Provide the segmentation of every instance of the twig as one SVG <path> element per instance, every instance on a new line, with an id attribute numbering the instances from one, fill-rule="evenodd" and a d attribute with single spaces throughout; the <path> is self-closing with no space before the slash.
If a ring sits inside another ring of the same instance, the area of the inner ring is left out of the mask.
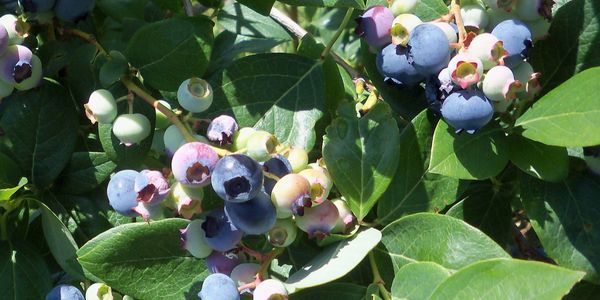
<path id="1" fill-rule="evenodd" d="M 464 25 L 460 9 L 460 0 L 453 0 L 452 3 L 452 10 L 458 28 L 459 34 L 459 39 L 458 43 L 462 46 L 464 44 L 464 40 L 467 34 Z"/>
<path id="2" fill-rule="evenodd" d="M 297 23 L 289 17 L 279 10 L 273 6 L 270 13 L 270 17 L 283 26 L 289 31 L 295 35 L 298 39 L 302 39 L 308 32 L 304 29 Z"/>
<path id="3" fill-rule="evenodd" d="M 99 44 L 94 35 L 85 32 L 78 29 L 69 28 L 65 29 L 64 28 L 64 33 L 66 33 L 77 36 L 96 46 L 96 47 L 100 53 L 104 55 L 109 56 L 108 52 Z"/>
<path id="4" fill-rule="evenodd" d="M 190 17 L 194 16 L 194 12 L 193 7 L 190 0 L 182 0 L 182 1 L 186 15 Z"/>

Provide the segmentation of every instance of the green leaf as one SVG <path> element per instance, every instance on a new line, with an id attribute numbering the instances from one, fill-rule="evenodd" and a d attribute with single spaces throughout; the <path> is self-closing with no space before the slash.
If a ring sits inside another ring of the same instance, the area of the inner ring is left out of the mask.
<path id="1" fill-rule="evenodd" d="M 229 31 L 224 31 L 215 37 L 212 55 L 208 69 L 206 73 L 210 79 L 214 74 L 216 76 L 231 64 L 238 56 L 249 53 L 257 53 L 266 52 L 285 41 L 273 38 L 257 38 L 240 35 L 238 35 Z"/>
<path id="2" fill-rule="evenodd" d="M 433 300 L 440 299 L 477 299 L 481 298 L 488 299 L 559 299 L 567 293 L 575 283 L 583 277 L 583 272 L 577 272 L 540 262 L 511 259 L 494 259 L 476 263 L 464 268 L 453 274 L 440 285 L 429 299 Z"/>
<path id="3" fill-rule="evenodd" d="M 116 169 L 117 165 L 111 161 L 109 157 L 104 152 L 75 152 L 72 156 L 68 165 L 61 177 L 61 181 L 60 190 L 65 193 L 70 194 L 79 194 L 91 191 L 99 185 L 110 176 L 111 173 Z"/>
<path id="4" fill-rule="evenodd" d="M 136 168 L 143 162 L 146 157 L 148 152 L 151 148 L 154 130 L 150 135 L 139 144 L 135 144 L 130 146 L 126 146 L 120 142 L 118 138 L 112 133 L 113 123 L 110 124 L 98 124 L 98 128 L 99 138 L 103 149 L 108 157 L 122 168 Z M 148 118 L 151 124 L 151 128 L 155 128 L 155 122 L 156 114 L 154 108 L 138 97 L 134 98 L 133 112 L 142 114 Z M 119 114 L 127 113 L 128 109 L 127 101 L 118 103 L 118 108 Z M 114 92 L 112 94 L 120 94 Z"/>
<path id="5" fill-rule="evenodd" d="M 97 1 L 97 5 L 104 14 L 121 22 L 126 18 L 135 18 L 143 20 L 144 18 L 144 9 L 148 3 L 148 0 L 101 0 Z"/>
<path id="6" fill-rule="evenodd" d="M 309 6 L 330 7 L 351 7 L 359 9 L 365 9 L 365 5 L 364 0 L 281 0 L 279 1 L 290 5 L 301 6 Z"/>
<path id="7" fill-rule="evenodd" d="M 110 52 L 110 58 L 100 69 L 99 76 L 99 80 L 103 88 L 108 88 L 114 83 L 120 80 L 121 77 L 127 74 L 129 68 L 127 60 L 123 54 L 114 50 Z"/>
<path id="8" fill-rule="evenodd" d="M 263 15 L 268 16 L 274 3 L 275 3 L 275 0 L 263 0 L 259 1 L 251 0 L 238 0 L 239 3 L 241 3 L 255 11 Z"/>
<path id="9" fill-rule="evenodd" d="M 303 300 L 326 299 L 333 299 L 356 300 L 363 300 L 366 288 L 362 286 L 350 283 L 332 283 L 313 288 L 305 289 L 290 295 L 290 300 Z"/>
<path id="10" fill-rule="evenodd" d="M 530 61 L 536 71 L 542 74 L 540 79 L 544 91 L 548 92 L 577 73 L 589 68 L 600 65 L 600 39 L 597 38 L 600 31 L 600 8 L 595 0 L 573 0 L 560 7 L 554 16 L 547 38 L 536 43 L 531 52 Z M 571 95 L 564 99 L 572 99 Z"/>
<path id="11" fill-rule="evenodd" d="M 510 160 L 520 169 L 533 177 L 547 181 L 556 182 L 564 180 L 568 176 L 569 170 L 569 161 L 567 149 L 562 147 L 550 146 L 521 137 L 517 135 L 511 135 L 508 137 L 509 145 L 509 152 Z"/>
<path id="12" fill-rule="evenodd" d="M 291 37 L 284 28 L 268 16 L 264 16 L 245 6 L 233 2 L 232 4 L 225 6 L 219 13 L 217 18 L 220 25 L 229 31 L 239 35 L 257 38 L 267 38 L 285 41 L 291 40 Z M 260 3 L 265 1 L 256 1 Z"/>
<path id="13" fill-rule="evenodd" d="M 364 117 L 358 118 L 353 105 L 345 105 L 340 109 L 339 116 L 327 128 L 323 146 L 323 158 L 337 188 L 347 201 L 352 211 L 359 220 L 363 219 L 368 213 L 388 187 L 396 170 L 399 160 L 398 154 L 399 148 L 399 129 L 387 104 L 380 102 L 373 107 Z"/>
<path id="14" fill-rule="evenodd" d="M 507 182 L 498 189 L 488 182 L 474 182 L 466 194 L 466 198 L 462 200 L 450 208 L 446 214 L 464 221 L 477 228 L 482 231 L 495 240 L 498 244 L 503 246 L 507 245 L 512 237 L 512 215 L 511 202 L 516 196 L 512 188 L 507 188 Z"/>
<path id="15" fill-rule="evenodd" d="M 323 115 L 325 99 L 325 89 L 322 66 L 322 62 L 309 59 L 299 55 L 279 53 L 269 53 L 249 56 L 237 60 L 221 74 L 210 82 L 214 92 L 213 104 L 207 112 L 211 117 L 225 113 L 232 114 L 236 119 L 240 127 L 251 126 L 274 133 L 279 142 L 303 148 L 309 151 L 314 146 L 315 138 L 314 125 Z"/>
<path id="16" fill-rule="evenodd" d="M 379 285 L 375 284 L 376 283 L 372 283 L 367 286 L 365 297 L 365 300 L 377 300 L 381 299 L 380 296 L 380 294 Z"/>
<path id="17" fill-rule="evenodd" d="M 596 130 L 598 121 L 600 117 L 600 99 L 596 94 L 600 87 L 598 79 L 600 75 L 600 67 L 586 70 L 576 75 L 551 91 L 539 100 L 516 121 L 515 127 L 523 127 L 522 136 L 545 144 L 566 147 L 589 146 L 600 144 L 600 131 Z"/>
<path id="18" fill-rule="evenodd" d="M 77 252 L 79 261 L 87 273 L 101 280 L 119 292 L 141 299 L 181 299 L 187 297 L 195 297 L 201 288 L 201 281 L 207 274 L 205 265 L 200 261 L 192 257 L 181 247 L 180 234 L 179 230 L 186 227 L 189 221 L 181 219 L 167 219 L 148 223 L 134 223 L 118 226 L 99 235 L 87 243 Z"/>
<path id="19" fill-rule="evenodd" d="M 394 177 L 388 188 L 378 201 L 377 214 L 379 223 L 384 224 L 390 223 L 404 215 L 417 212 L 436 212 L 441 210 L 447 205 L 458 199 L 461 190 L 458 179 L 430 173 L 427 170 L 429 163 L 433 135 L 437 120 L 429 110 L 424 110 L 407 126 L 403 129 L 400 135 L 400 150 L 397 155 L 400 160 Z"/>
<path id="20" fill-rule="evenodd" d="M 5 201 L 10 199 L 12 195 L 13 195 L 17 192 L 24 186 L 25 186 L 28 182 L 27 178 L 23 177 L 22 177 L 20 181 L 18 182 L 16 186 L 10 188 L 6 188 L 0 189 L 0 202 Z"/>
<path id="21" fill-rule="evenodd" d="M 462 221 L 448 216 L 426 213 L 416 213 L 402 218 L 390 224 L 383 229 L 382 243 L 385 245 L 385 249 L 378 248 L 378 251 L 387 252 L 391 258 L 395 272 L 407 263 L 427 261 L 436 263 L 449 270 L 457 270 L 477 261 L 492 258 L 506 258 L 510 257 L 500 246 L 482 232 Z"/>
<path id="22" fill-rule="evenodd" d="M 381 239 L 381 232 L 373 228 L 369 228 L 359 232 L 353 239 L 343 241 L 329 246 L 323 250 L 301 269 L 291 275 L 285 283 L 289 290 L 308 288 L 324 284 L 330 282 L 343 276 L 355 268 L 370 251 L 378 244 Z M 364 290 L 360 295 L 364 295 Z"/>
<path id="23" fill-rule="evenodd" d="M 45 262 L 38 253 L 33 250 L 32 247 L 25 244 L 15 244 L 2 241 L 0 244 L 0 287 L 3 299 L 44 299 L 52 287 L 52 280 L 47 266 Z"/>
<path id="24" fill-rule="evenodd" d="M 431 160 L 429 167 L 430 172 L 462 179 L 486 179 L 494 176 L 500 173 L 504 168 L 508 161 L 508 152 L 506 138 L 503 129 L 493 122 L 475 133 L 471 135 L 466 133 L 456 134 L 453 128 L 450 128 L 444 120 L 439 121 L 435 130 L 432 147 Z"/>
<path id="25" fill-rule="evenodd" d="M 213 22 L 206 18 L 198 16 L 191 18 L 173 18 L 148 24 L 139 29 L 130 41 L 126 50 L 126 55 L 133 66 L 139 69 L 144 79 L 144 83 L 161 90 L 176 91 L 182 81 L 194 76 L 201 78 L 207 68 L 213 42 Z"/>
<path id="26" fill-rule="evenodd" d="M 423 300 L 428 299 L 438 285 L 452 274 L 446 269 L 437 264 L 430 262 L 416 262 L 414 263 L 410 263 L 400 268 L 392 284 L 391 292 L 394 299 L 398 298 L 400 299 Z"/>
<path id="27" fill-rule="evenodd" d="M 448 7 L 443 0 L 419 0 L 416 5 L 414 14 L 419 17 L 422 21 L 426 22 L 431 21 L 449 13 Z M 367 0 L 366 8 L 377 5 L 384 6 L 388 6 L 388 0 Z"/>
<path id="28" fill-rule="evenodd" d="M 31 178 L 33 183 L 41 187 L 49 185 L 60 173 L 66 165 L 74 149 L 78 131 L 78 123 L 77 114 L 69 98 L 67 91 L 62 86 L 46 80 L 39 90 L 30 90 L 26 92 L 16 92 L 4 100 L 7 104 L 5 112 L 0 120 L 0 126 L 5 130 L 5 135 L 11 142 L 10 149 L 21 170 L 26 171 L 27 177 Z"/>
<path id="29" fill-rule="evenodd" d="M 587 272 L 585 279 L 598 284 L 600 280 L 599 268 L 600 262 L 600 212 L 598 200 L 600 196 L 600 183 L 598 179 L 574 172 L 573 171 L 568 179 L 560 183 L 550 183 L 538 180 L 528 176 L 521 176 L 520 180 L 521 188 L 521 197 L 522 203 L 534 229 L 547 254 L 561 266 Z"/>
<path id="30" fill-rule="evenodd" d="M 37 201 L 37 203 L 40 207 L 42 218 L 42 223 L 44 235 L 49 248 L 56 261 L 61 267 L 65 271 L 72 277 L 82 280 L 84 279 L 83 269 L 76 259 L 77 257 L 76 253 L 78 247 L 67 227 L 63 223 L 54 213 L 51 209 L 47 207 L 44 203 Z"/>
<path id="31" fill-rule="evenodd" d="M 22 176 L 22 173 L 17 164 L 13 159 L 2 153 L 0 153 L 0 166 L 3 166 L 0 169 L 0 189 L 7 188 L 11 188 L 15 186 L 19 181 Z"/>

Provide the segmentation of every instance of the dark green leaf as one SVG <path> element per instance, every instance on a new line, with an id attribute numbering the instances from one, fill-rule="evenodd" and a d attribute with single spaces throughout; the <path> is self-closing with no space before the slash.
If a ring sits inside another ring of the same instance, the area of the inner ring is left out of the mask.
<path id="1" fill-rule="evenodd" d="M 80 280 L 84 279 L 83 269 L 76 259 L 77 257 L 76 253 L 78 247 L 70 232 L 60 219 L 55 215 L 53 211 L 41 202 L 37 202 L 40 207 L 42 218 L 43 229 L 45 238 L 50 250 L 56 261 L 68 274 Z"/>
<path id="2" fill-rule="evenodd" d="M 347 201 L 353 213 L 361 220 L 365 217 L 389 185 L 396 170 L 399 160 L 398 154 L 399 146 L 399 129 L 387 104 L 380 102 L 373 107 L 366 115 L 361 118 L 357 117 L 355 109 L 350 105 L 343 105 L 338 116 L 327 129 L 327 133 L 324 138 L 323 153 L 323 158 L 336 186 Z"/>
<path id="3" fill-rule="evenodd" d="M 137 31 L 129 43 L 126 52 L 127 57 L 133 66 L 139 69 L 144 78 L 144 82 L 160 90 L 175 91 L 183 81 L 193 76 L 202 77 L 207 67 L 213 41 L 213 22 L 206 18 L 198 16 L 191 18 L 172 18 L 146 25 Z"/>
<path id="4" fill-rule="evenodd" d="M 0 189 L 0 202 L 8 200 L 26 184 L 28 183 L 28 182 L 27 178 L 23 177 L 22 177 L 20 181 L 13 187 Z"/>
<path id="5" fill-rule="evenodd" d="M 2 153 L 0 153 L 0 166 L 3 166 L 0 169 L 0 189 L 7 188 L 11 188 L 18 184 L 19 181 L 22 176 L 22 172 L 16 162 L 15 162 L 9 157 Z"/>
<path id="6" fill-rule="evenodd" d="M 431 153 L 431 161 L 429 167 L 430 172 L 462 179 L 484 179 L 492 177 L 500 173 L 506 165 L 508 161 L 508 152 L 506 138 L 503 129 L 493 122 L 481 129 L 474 134 L 462 133 L 458 134 L 444 121 L 440 120 L 437 125 L 434 135 Z"/>
<path id="7" fill-rule="evenodd" d="M 385 193 L 381 197 L 378 202 L 377 212 L 379 224 L 388 224 L 404 215 L 417 212 L 436 212 L 441 210 L 447 205 L 454 202 L 460 195 L 459 180 L 457 179 L 436 174 L 428 173 L 427 169 L 429 165 L 430 153 L 434 130 L 437 120 L 428 110 L 424 110 L 407 126 L 403 130 L 400 135 L 400 150 L 397 154 L 400 160 L 397 171 Z"/>
<path id="8" fill-rule="evenodd" d="M 166 219 L 147 223 L 135 223 L 118 226 L 99 235 L 87 243 L 77 252 L 79 261 L 87 273 L 101 280 L 113 288 L 132 297 L 142 299 L 170 299 L 190 297 L 196 297 L 201 285 L 201 281 L 207 274 L 206 268 L 202 262 L 190 256 L 188 252 L 181 247 L 180 234 L 179 230 L 184 228 L 188 224 L 188 220 L 178 219 Z"/>
<path id="9" fill-rule="evenodd" d="M 332 283 L 313 288 L 305 289 L 294 294 L 290 295 L 290 300 L 304 300 L 327 299 L 361 300 L 362 300 L 365 294 L 366 288 L 362 286 L 354 284 L 348 283 Z"/>
<path id="10" fill-rule="evenodd" d="M 219 12 L 218 17 L 219 24 L 229 31 L 240 35 L 258 38 L 265 38 L 276 39 L 286 41 L 291 39 L 290 35 L 279 24 L 269 17 L 259 14 L 245 6 L 235 3 L 226 6 Z"/>
<path id="11" fill-rule="evenodd" d="M 460 219 L 479 229 L 495 240 L 500 245 L 505 246 L 510 241 L 512 229 L 512 217 L 511 200 L 515 199 L 515 194 L 509 189 L 505 188 L 506 184 L 497 190 L 491 183 L 485 182 L 476 182 L 471 186 L 466 194 L 466 198 L 462 200 L 448 210 L 447 215 Z"/>
<path id="12" fill-rule="evenodd" d="M 128 70 L 128 63 L 124 55 L 117 51 L 111 51 L 110 54 L 111 59 L 106 62 L 100 69 L 99 78 L 100 83 L 104 88 L 108 88 L 114 83 L 120 80 L 120 78 L 126 74 Z"/>
<path id="13" fill-rule="evenodd" d="M 562 147 L 550 146 L 521 137 L 517 135 L 509 135 L 509 155 L 512 162 L 523 171 L 536 178 L 548 181 L 555 182 L 562 181 L 568 176 L 569 170 L 569 161 L 567 149 Z"/>
<path id="14" fill-rule="evenodd" d="M 559 299 L 569 291 L 573 285 L 583 277 L 583 272 L 577 272 L 540 262 L 509 259 L 495 259 L 476 263 L 464 268 L 453 274 L 440 285 L 429 299 L 435 300 L 464 299 L 474 299 L 478 298 L 491 299 Z"/>
<path id="15" fill-rule="evenodd" d="M 598 199 L 600 199 L 600 182 L 595 178 L 588 177 L 573 171 L 568 179 L 560 183 L 549 183 L 535 179 L 530 176 L 521 176 L 521 200 L 533 227 L 547 254 L 561 266 L 584 271 L 588 274 L 585 278 L 596 283 L 600 283 L 600 212 Z"/>
<path id="16" fill-rule="evenodd" d="M 275 3 L 275 0 L 263 0 L 259 1 L 251 0 L 238 0 L 238 2 L 243 4 L 263 15 L 268 16 L 274 3 Z"/>
<path id="17" fill-rule="evenodd" d="M 281 2 L 292 5 L 301 6 L 310 6 L 331 7 L 351 7 L 360 9 L 364 9 L 365 5 L 364 0 L 280 0 Z"/>
<path id="18" fill-rule="evenodd" d="M 102 183 L 117 167 L 104 152 L 77 152 L 72 155 L 69 164 L 62 175 L 60 189 L 63 192 L 69 194 L 78 194 L 90 191 Z"/>
<path id="19" fill-rule="evenodd" d="M 600 97 L 597 96 L 597 92 L 600 88 L 600 67 L 581 72 L 551 91 L 539 100 L 516 121 L 515 125 L 524 129 L 522 136 L 549 145 L 569 147 L 590 146 L 600 144 L 600 131 L 596 130 L 600 114 Z"/>
<path id="20" fill-rule="evenodd" d="M 393 281 L 391 291 L 393 298 L 403 299 L 420 300 L 428 299 L 438 285 L 451 275 L 451 273 L 440 265 L 430 262 L 414 262 L 401 267 Z"/>
<path id="21" fill-rule="evenodd" d="M 31 178 L 33 183 L 41 187 L 47 186 L 56 178 L 66 165 L 74 149 L 78 128 L 77 115 L 70 101 L 67 91 L 61 86 L 53 82 L 46 81 L 41 89 L 14 93 L 4 100 L 8 106 L 0 121 L 0 125 L 6 133 L 6 137 L 12 142 L 10 148 L 21 170 L 26 170 L 27 176 Z"/>
<path id="22" fill-rule="evenodd" d="M 119 21 L 121 21 L 125 18 L 131 18 L 144 19 L 144 10 L 149 0 L 101 0 L 97 1 L 97 5 L 102 11 L 106 15 Z"/>
<path id="23" fill-rule="evenodd" d="M 214 92 L 213 104 L 207 113 L 212 116 L 228 113 L 233 115 L 241 127 L 251 126 L 274 133 L 280 142 L 310 150 L 314 146 L 315 138 L 314 125 L 323 115 L 325 99 L 325 88 L 321 61 L 315 61 L 298 55 L 279 53 L 269 53 L 250 56 L 239 59 L 227 68 L 218 78 L 214 78 L 211 82 Z"/>
<path id="24" fill-rule="evenodd" d="M 573 0 L 561 7 L 555 15 L 550 28 L 548 38 L 536 43 L 532 51 L 530 61 L 536 71 L 541 72 L 541 81 L 544 91 L 548 92 L 577 73 L 591 67 L 600 65 L 600 39 L 597 34 L 600 30 L 600 7 L 595 0 Z M 571 99 L 570 96 L 564 99 Z"/>
<path id="25" fill-rule="evenodd" d="M 44 299 L 52 287 L 52 282 L 49 271 L 45 262 L 31 247 L 25 244 L 14 244 L 3 241 L 0 244 L 0 287 L 3 299 Z"/>
<path id="26" fill-rule="evenodd" d="M 575 285 L 571 291 L 562 299 L 567 300 L 596 300 L 598 295 L 600 294 L 600 285 L 593 284 L 585 281 L 581 281 Z"/>
<path id="27" fill-rule="evenodd" d="M 448 216 L 426 213 L 419 213 L 404 217 L 390 224 L 383 229 L 382 242 L 386 247 L 377 251 L 387 252 L 390 257 L 396 271 L 408 263 L 426 261 L 434 262 L 449 270 L 456 270 L 478 261 L 491 258 L 506 258 L 510 257 L 500 246 L 482 232 L 462 221 Z"/>

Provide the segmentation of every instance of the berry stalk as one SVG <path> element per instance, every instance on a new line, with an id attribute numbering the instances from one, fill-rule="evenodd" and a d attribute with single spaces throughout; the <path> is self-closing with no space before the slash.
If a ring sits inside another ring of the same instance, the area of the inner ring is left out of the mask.
<path id="1" fill-rule="evenodd" d="M 459 33 L 459 39 L 458 43 L 462 48 L 464 44 L 464 39 L 465 39 L 467 35 L 463 20 L 462 18 L 460 4 L 460 0 L 453 0 L 451 5 L 451 9 L 454 15 L 454 16 Z"/>
<path id="2" fill-rule="evenodd" d="M 95 36 L 89 33 L 87 33 L 78 29 L 71 28 L 65 29 L 64 28 L 64 32 L 81 38 L 94 45 L 95 45 L 99 52 L 104 55 L 109 56 L 108 52 L 104 49 L 102 45 L 101 46 L 95 37 Z"/>
<path id="3" fill-rule="evenodd" d="M 324 60 L 330 52 L 333 46 L 341 35 L 342 33 L 345 29 L 351 17 L 354 10 L 354 8 L 349 8 L 346 13 L 339 27 L 334 35 L 326 47 L 323 51 L 320 56 L 321 60 Z"/>
<path id="4" fill-rule="evenodd" d="M 381 276 L 379 271 L 372 251 L 368 254 L 369 261 L 371 268 L 373 276 L 373 283 L 377 284 L 379 288 L 380 292 L 381 295 L 384 300 L 391 300 L 391 298 L 390 294 L 385 287 L 384 282 Z"/>

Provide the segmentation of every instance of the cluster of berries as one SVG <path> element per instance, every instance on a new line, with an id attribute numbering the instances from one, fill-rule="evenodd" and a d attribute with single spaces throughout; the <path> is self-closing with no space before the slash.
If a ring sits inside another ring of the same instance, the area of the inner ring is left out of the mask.
<path id="1" fill-rule="evenodd" d="M 171 159 L 171 169 L 163 172 L 152 170 L 121 170 L 111 177 L 107 189 L 109 203 L 117 213 L 127 216 L 141 216 L 146 220 L 163 218 L 166 206 L 192 222 L 180 232 L 184 248 L 197 258 L 204 258 L 212 275 L 205 281 L 200 295 L 201 299 L 239 299 L 238 287 L 254 283 L 252 287 L 240 291 L 253 293 L 255 299 L 266 299 L 273 293 L 286 294 L 283 284 L 273 279 L 263 280 L 267 275 L 260 265 L 251 261 L 244 253 L 251 251 L 240 242 L 245 235 L 263 235 L 275 247 L 288 247 L 295 239 L 299 229 L 307 233 L 309 237 L 320 239 L 332 233 L 346 234 L 355 227 L 355 218 L 343 199 L 328 200 L 333 182 L 325 166 L 309 162 L 308 154 L 304 149 L 280 144 L 274 135 L 268 132 L 248 127 L 240 128 L 232 116 L 222 115 L 210 120 L 205 136 L 195 135 L 196 141 L 186 141 L 178 127 L 172 125 L 165 130 L 163 138 L 165 155 Z M 117 116 L 116 100 L 108 90 L 94 91 L 85 106 L 90 119 L 102 123 L 113 123 L 113 133 L 126 147 L 138 143 L 149 136 L 150 123 L 144 115 L 130 113 Z M 212 104 L 212 88 L 205 80 L 192 78 L 183 82 L 178 92 L 178 102 L 182 108 L 193 113 L 203 112 Z M 223 200 L 223 205 L 216 209 L 202 212 L 202 203 L 207 185 Z M 168 120 L 157 111 L 157 131 L 168 126 Z M 223 298 L 229 286 L 232 297 Z M 232 284 L 217 284 L 225 281 Z M 162 103 L 169 108 L 167 102 Z"/>
<path id="2" fill-rule="evenodd" d="M 10 14 L 7 14 L 0 17 L 0 98 L 3 98 L 11 94 L 15 89 L 20 90 L 29 90 L 39 85 L 42 78 L 42 65 L 41 61 L 28 47 L 21 45 L 26 37 L 27 23 Z"/>
<path id="3" fill-rule="evenodd" d="M 94 283 L 89 286 L 85 291 L 85 298 L 80 289 L 72 285 L 65 284 L 61 284 L 54 287 L 46 296 L 45 300 L 105 300 L 109 299 L 113 300 L 132 300 L 132 298 L 126 295 L 122 296 L 112 291 L 111 287 L 103 283 Z"/>
<path id="4" fill-rule="evenodd" d="M 377 6 L 368 9 L 358 20 L 356 31 L 378 54 L 376 63 L 379 71 L 388 83 L 410 87 L 424 82 L 430 107 L 442 115 L 446 121 L 458 132 L 464 131 L 472 133 L 484 126 L 492 119 L 494 112 L 504 113 L 512 107 L 515 99 L 523 100 L 532 98 L 539 90 L 539 73 L 535 73 L 532 67 L 526 60 L 534 39 L 543 38 L 547 33 L 550 24 L 547 20 L 550 14 L 547 0 L 487 1 L 488 9 L 478 2 L 470 3 L 461 7 L 459 17 L 466 32 L 460 39 L 460 30 L 451 18 L 440 18 L 440 21 L 423 22 L 411 12 L 415 9 L 416 1 L 395 0 L 389 7 Z"/>
<path id="5" fill-rule="evenodd" d="M 23 11 L 28 14 L 29 17 L 33 17 L 41 22 L 51 18 L 54 14 L 59 20 L 73 22 L 83 18 L 94 8 L 95 0 L 19 0 L 19 4 Z"/>

